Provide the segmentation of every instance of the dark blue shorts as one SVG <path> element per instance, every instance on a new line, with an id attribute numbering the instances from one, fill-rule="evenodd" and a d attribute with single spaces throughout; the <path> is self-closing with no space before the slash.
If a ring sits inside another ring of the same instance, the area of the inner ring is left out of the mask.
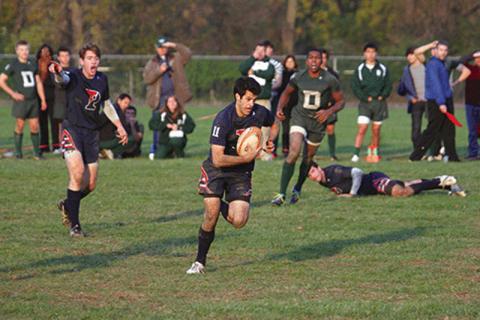
<path id="1" fill-rule="evenodd" d="M 225 201 L 230 202 L 236 200 L 242 200 L 250 203 L 252 193 L 251 172 L 224 172 L 220 169 L 213 167 L 207 160 L 203 162 L 201 169 L 201 176 L 199 182 L 198 192 L 205 197 L 215 197 L 222 198 L 225 194 Z"/>
<path id="2" fill-rule="evenodd" d="M 64 127 L 62 135 L 62 147 L 65 153 L 66 152 L 77 150 L 81 153 L 84 163 L 87 164 L 94 163 L 98 161 L 99 148 L 99 133 L 97 130 L 93 130 L 82 128 L 77 127 L 70 125 L 66 120 L 62 123 Z"/>
<path id="3" fill-rule="evenodd" d="M 370 175 L 372 189 L 374 189 L 375 190 L 377 194 L 391 195 L 392 194 L 392 190 L 395 185 L 399 185 L 403 187 L 404 187 L 404 183 L 402 181 L 389 179 L 391 178 L 385 174 L 381 172 L 372 172 L 368 174 Z"/>

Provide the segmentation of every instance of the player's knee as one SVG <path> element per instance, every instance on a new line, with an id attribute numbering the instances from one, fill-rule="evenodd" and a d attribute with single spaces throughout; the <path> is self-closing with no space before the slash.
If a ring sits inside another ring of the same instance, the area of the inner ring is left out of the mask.
<path id="1" fill-rule="evenodd" d="M 392 190 L 392 196 L 395 197 L 407 197 L 411 195 L 412 195 L 411 188 L 404 187 L 396 185 Z"/>
<path id="2" fill-rule="evenodd" d="M 239 229 L 245 226 L 248 220 L 248 214 L 234 214 L 231 222 L 233 226 L 237 229 Z"/>
<path id="3" fill-rule="evenodd" d="M 96 187 L 96 181 L 90 181 L 88 185 L 88 188 L 90 192 L 94 191 Z"/>

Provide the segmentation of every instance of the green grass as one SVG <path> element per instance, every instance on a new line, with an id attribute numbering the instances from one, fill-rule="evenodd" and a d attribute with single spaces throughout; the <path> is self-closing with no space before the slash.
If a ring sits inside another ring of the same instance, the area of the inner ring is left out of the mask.
<path id="1" fill-rule="evenodd" d="M 446 192 L 436 191 L 405 199 L 394 199 L 382 196 L 352 199 L 338 199 L 327 190 L 307 181 L 301 201 L 296 205 L 273 209 L 268 203 L 278 188 L 282 161 L 258 163 L 254 174 L 254 197 L 250 220 L 244 229 L 236 230 L 220 218 L 208 262 L 208 273 L 203 276 L 186 276 L 185 272 L 195 257 L 197 232 L 202 219 L 202 199 L 196 193 L 200 165 L 208 150 L 208 136 L 211 120 L 197 120 L 197 131 L 191 136 L 186 159 L 151 162 L 145 158 L 119 161 L 101 161 L 98 189 L 82 202 L 81 215 L 84 229 L 91 235 L 84 239 L 70 239 L 54 205 L 65 193 L 67 175 L 63 161 L 59 157 L 49 156 L 47 161 L 0 159 L 0 319 L 138 319 L 151 318 L 186 319 L 190 318 L 229 319 L 358 319 L 480 319 L 480 225 L 478 163 L 410 163 L 405 159 L 410 149 L 410 121 L 404 110 L 393 109 L 384 127 L 382 144 L 385 160 L 378 164 L 358 164 L 364 170 L 381 170 L 398 179 L 430 177 L 446 173 L 456 175 L 463 186 L 470 192 L 468 198 L 448 197 Z M 343 164 L 348 164 L 355 131 L 355 108 L 342 111 L 337 128 L 338 152 Z M 0 147 L 11 147 L 13 123 L 7 107 L 0 108 Z M 465 128 L 456 131 L 460 155 L 465 155 L 466 132 Z M 214 108 L 191 108 L 194 118 L 214 113 Z M 325 143 L 319 152 L 321 165 L 328 164 Z M 141 108 L 141 118 L 147 123 L 149 111 Z M 461 121 L 465 123 L 462 110 L 457 110 Z"/>

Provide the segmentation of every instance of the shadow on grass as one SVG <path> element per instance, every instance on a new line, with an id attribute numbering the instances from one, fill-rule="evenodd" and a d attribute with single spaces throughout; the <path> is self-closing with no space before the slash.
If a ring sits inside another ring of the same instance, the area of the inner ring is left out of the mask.
<path id="1" fill-rule="evenodd" d="M 164 216 L 161 216 L 152 220 L 153 223 L 165 223 L 191 217 L 203 215 L 204 210 L 203 208 L 201 209 L 184 211 Z M 270 201 L 268 200 L 262 200 L 260 201 L 252 202 L 251 205 L 252 208 L 260 207 L 270 203 Z"/>
<path id="2" fill-rule="evenodd" d="M 101 252 L 83 255 L 67 255 L 60 257 L 49 258 L 21 266 L 17 266 L 10 268 L 1 268 L 0 272 L 25 271 L 29 272 L 33 271 L 37 272 L 36 268 L 49 268 L 62 267 L 48 272 L 52 274 L 60 274 L 81 271 L 85 269 L 96 268 L 103 268 L 108 267 L 116 262 L 125 260 L 133 256 L 141 255 L 154 256 L 170 256 L 174 257 L 185 256 L 185 254 L 175 251 L 176 248 L 195 244 L 197 240 L 196 236 L 177 238 L 161 239 L 147 243 L 137 244 L 126 247 L 120 250 L 109 252 Z M 27 275 L 20 276 L 26 279 L 31 278 Z"/>
<path id="3" fill-rule="evenodd" d="M 272 260 L 276 260 L 287 259 L 293 261 L 301 261 L 333 256 L 341 252 L 345 248 L 356 245 L 375 244 L 381 244 L 391 242 L 395 242 L 404 241 L 422 235 L 426 229 L 425 227 L 417 227 L 415 228 L 403 229 L 382 234 L 374 234 L 354 239 L 335 240 L 325 241 L 310 245 L 300 247 L 289 252 L 281 254 L 274 255 L 269 258 Z"/>

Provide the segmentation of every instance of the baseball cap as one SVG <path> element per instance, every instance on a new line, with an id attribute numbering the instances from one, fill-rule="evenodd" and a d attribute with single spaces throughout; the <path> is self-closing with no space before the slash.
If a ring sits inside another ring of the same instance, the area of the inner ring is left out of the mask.
<path id="1" fill-rule="evenodd" d="M 160 36 L 157 40 L 155 44 L 157 48 L 159 48 L 163 46 L 167 41 L 168 43 L 168 38 L 165 36 Z"/>

